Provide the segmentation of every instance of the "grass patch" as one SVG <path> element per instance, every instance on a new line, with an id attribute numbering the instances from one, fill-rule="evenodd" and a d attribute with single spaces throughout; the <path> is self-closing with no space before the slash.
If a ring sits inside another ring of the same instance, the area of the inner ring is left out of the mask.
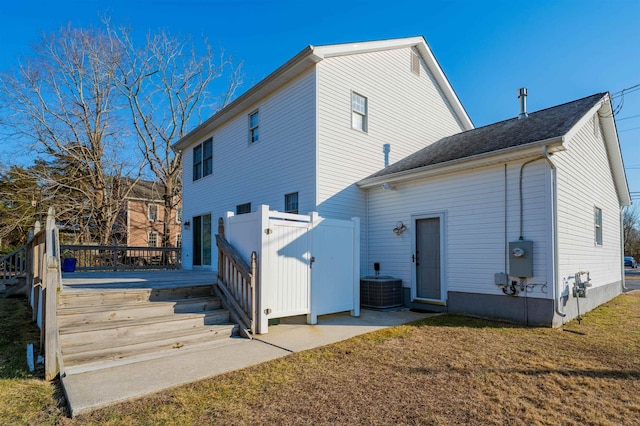
<path id="1" fill-rule="evenodd" d="M 31 311 L 24 299 L 12 299 L 0 298 L 0 401 L 0 424 L 6 425 L 45 424 L 56 424 L 62 413 L 58 408 L 55 396 L 56 390 L 55 386 L 42 380 L 43 373 L 41 368 L 33 372 L 29 371 L 26 360 L 26 349 L 27 343 L 33 343 L 37 351 L 40 333 L 38 327 L 31 322 Z"/>
<path id="2" fill-rule="evenodd" d="M 72 419 L 65 418 L 57 405 L 53 386 L 26 377 L 4 382 L 2 388 L 13 388 L 12 396 L 30 392 L 32 405 L 23 407 L 24 417 L 8 422 L 0 415 L 0 423 L 12 424 L 111 425 L 289 424 L 302 425 L 344 424 L 531 425 L 640 425 L 640 292 L 632 292 L 621 296 L 585 315 L 581 325 L 571 322 L 562 329 L 531 328 L 454 315 L 443 315 L 407 325 L 386 329 L 249 368 L 103 409 Z"/>

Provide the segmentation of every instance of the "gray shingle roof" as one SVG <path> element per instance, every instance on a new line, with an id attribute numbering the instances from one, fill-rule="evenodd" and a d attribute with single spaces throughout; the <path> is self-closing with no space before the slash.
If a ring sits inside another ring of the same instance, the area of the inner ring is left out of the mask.
<path id="1" fill-rule="evenodd" d="M 594 106 L 604 97 L 606 93 L 599 93 L 591 96 L 535 112 L 530 113 L 528 117 L 522 119 L 514 118 L 467 131 L 443 138 L 434 143 L 375 173 L 367 178 L 378 177 L 428 166 L 519 146 L 530 143 L 563 136 Z"/>

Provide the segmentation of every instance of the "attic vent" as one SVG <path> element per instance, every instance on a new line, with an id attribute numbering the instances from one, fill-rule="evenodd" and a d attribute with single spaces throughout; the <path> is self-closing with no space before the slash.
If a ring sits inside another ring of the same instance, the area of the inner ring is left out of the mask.
<path id="1" fill-rule="evenodd" d="M 419 75 L 420 75 L 420 60 L 418 55 L 415 51 L 411 51 L 411 70 L 414 74 Z"/>

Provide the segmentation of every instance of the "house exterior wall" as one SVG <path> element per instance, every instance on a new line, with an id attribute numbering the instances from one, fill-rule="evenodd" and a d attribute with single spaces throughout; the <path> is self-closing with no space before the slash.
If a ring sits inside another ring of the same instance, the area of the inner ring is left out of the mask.
<path id="1" fill-rule="evenodd" d="M 316 131 L 315 70 L 311 69 L 289 84 L 240 114 L 202 140 L 213 137 L 213 173 L 196 181 L 192 179 L 193 150 L 194 144 L 183 151 L 183 221 L 208 213 L 212 214 L 213 234 L 217 233 L 217 219 L 229 211 L 235 212 L 237 204 L 251 203 L 253 212 L 263 203 L 275 210 L 284 211 L 284 195 L 298 191 L 300 213 L 306 213 L 315 209 L 315 178 L 316 168 L 315 137 Z M 193 229 L 183 229 L 183 268 L 192 268 Z M 260 140 L 250 145 L 248 115 L 258 108 Z M 217 252 L 214 246 L 211 269 L 215 269 L 217 264 Z"/>
<path id="2" fill-rule="evenodd" d="M 466 295 L 485 295 L 492 296 L 507 307 L 508 314 L 504 319 L 521 320 L 523 311 L 522 306 L 523 292 L 516 296 L 506 296 L 494 280 L 494 273 L 508 272 L 508 242 L 518 240 L 520 236 L 519 203 L 519 173 L 523 161 L 506 163 L 501 164 L 399 184 L 392 190 L 374 188 L 369 190 L 368 214 L 369 220 L 368 256 L 365 274 L 373 274 L 373 262 L 380 262 L 380 274 L 401 278 L 406 295 L 415 281 L 413 257 L 415 240 L 415 218 L 423 216 L 442 213 L 444 220 L 444 284 L 448 293 L 448 310 L 483 315 L 500 317 L 499 312 L 472 312 L 476 308 L 463 301 Z M 552 295 L 549 280 L 548 254 L 550 249 L 548 230 L 551 224 L 548 176 L 549 168 L 545 161 L 539 160 L 526 165 L 523 172 L 523 238 L 533 242 L 534 276 L 527 282 L 534 285 L 527 294 L 528 299 L 550 299 Z M 399 221 L 409 228 L 398 237 L 392 230 Z M 486 306 L 497 306 L 495 301 Z"/>
<path id="3" fill-rule="evenodd" d="M 582 313 L 620 294 L 623 277 L 622 267 L 623 251 L 621 245 L 620 205 L 614 184 L 604 140 L 599 124 L 599 119 L 593 117 L 566 143 L 567 149 L 554 155 L 552 159 L 557 168 L 558 215 L 558 247 L 559 279 L 570 286 L 569 297 L 565 307 L 570 317 L 577 315 L 577 302 L 572 295 L 573 280 L 569 277 L 580 271 L 589 271 L 592 286 L 587 292 L 587 297 L 579 299 Z M 595 207 L 602 209 L 602 246 L 595 243 L 594 211 Z"/>
<path id="4" fill-rule="evenodd" d="M 339 219 L 362 218 L 362 229 L 366 230 L 366 194 L 354 184 L 384 167 L 383 144 L 391 144 L 389 159 L 391 164 L 444 137 L 459 132 L 463 129 L 429 71 L 422 61 L 419 76 L 411 71 L 411 48 L 404 48 L 377 52 L 326 58 L 317 65 L 318 85 L 318 123 L 317 210 L 321 216 Z M 351 121 L 351 95 L 352 91 L 367 98 L 367 132 L 353 129 Z M 366 250 L 362 250 L 361 266 L 365 267 Z M 366 247 L 366 232 L 362 232 L 362 247 Z"/>
<path id="5" fill-rule="evenodd" d="M 130 200 L 127 201 L 127 246 L 145 247 L 149 246 L 148 233 L 153 231 L 158 233 L 158 246 L 162 246 L 164 230 L 164 205 L 160 202 L 154 202 L 147 200 Z M 171 246 L 176 246 L 177 240 L 177 234 L 181 233 L 181 224 L 177 221 L 176 216 L 177 210 L 174 208 L 172 218 L 169 219 L 171 236 Z M 152 203 L 157 206 L 157 219 L 154 221 L 150 221 L 148 215 L 148 206 Z"/>
<path id="6" fill-rule="evenodd" d="M 360 216 L 365 212 L 364 193 L 358 190 L 354 183 L 384 167 L 383 144 L 391 144 L 389 161 L 393 163 L 446 136 L 460 132 L 462 128 L 427 68 L 421 63 L 420 76 L 411 71 L 411 49 L 406 48 L 330 58 L 325 59 L 317 65 L 318 73 L 318 209 L 321 216 L 347 219 L 355 215 Z M 368 102 L 368 116 L 367 133 L 351 128 L 351 95 L 352 91 L 366 97 Z"/>

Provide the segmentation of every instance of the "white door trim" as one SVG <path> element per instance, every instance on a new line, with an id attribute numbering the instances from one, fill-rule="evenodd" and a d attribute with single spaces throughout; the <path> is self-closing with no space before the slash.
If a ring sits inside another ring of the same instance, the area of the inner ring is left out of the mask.
<path id="1" fill-rule="evenodd" d="M 411 222 L 413 229 L 411 237 L 412 266 L 411 269 L 411 301 L 416 301 L 446 305 L 447 299 L 446 266 L 447 262 L 446 249 L 446 243 L 447 239 L 446 230 L 446 211 L 438 211 L 436 212 L 430 212 L 411 215 Z M 432 219 L 438 217 L 440 224 L 440 293 L 440 299 L 417 298 L 417 278 L 415 261 L 416 249 L 416 243 L 417 221 L 423 219 Z"/>

